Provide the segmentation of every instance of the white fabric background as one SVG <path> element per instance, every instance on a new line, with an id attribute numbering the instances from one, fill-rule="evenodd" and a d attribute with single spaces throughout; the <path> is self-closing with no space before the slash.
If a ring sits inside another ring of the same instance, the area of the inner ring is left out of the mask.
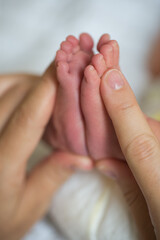
<path id="1" fill-rule="evenodd" d="M 2 73 L 22 71 L 40 73 L 42 73 L 46 67 L 54 57 L 55 53 L 58 48 L 61 41 L 69 34 L 73 34 L 77 36 L 82 32 L 89 32 L 94 38 L 96 43 L 101 34 L 106 32 L 119 42 L 121 55 L 120 61 L 121 67 L 124 73 L 131 85 L 138 98 L 140 97 L 147 83 L 148 75 L 145 64 L 148 52 L 152 39 L 158 28 L 160 21 L 160 0 L 154 0 L 100 0 L 96 1 L 92 0 L 60 0 L 0 0 L 0 72 Z M 40 221 L 31 231 L 30 236 L 26 237 L 26 240 L 33 239 L 47 240 L 54 239 L 59 239 L 56 230 L 50 228 L 46 222 Z"/>
<path id="2" fill-rule="evenodd" d="M 79 1 L 73 0 L 63 0 L 59 1 L 53 0 L 0 0 L 0 52 L 1 56 L 0 61 L 0 72 L 27 71 L 33 71 L 38 73 L 42 72 L 49 62 L 53 59 L 55 52 L 58 48 L 61 41 L 69 34 L 74 34 L 77 36 L 84 31 L 89 32 L 94 38 L 96 42 L 101 34 L 107 32 L 115 39 L 119 41 L 121 52 L 121 67 L 128 79 L 137 95 L 141 94 L 146 78 L 144 67 L 148 47 L 152 38 L 152 34 L 155 33 L 159 23 L 160 1 L 158 0 L 106 0 L 83 0 Z"/>

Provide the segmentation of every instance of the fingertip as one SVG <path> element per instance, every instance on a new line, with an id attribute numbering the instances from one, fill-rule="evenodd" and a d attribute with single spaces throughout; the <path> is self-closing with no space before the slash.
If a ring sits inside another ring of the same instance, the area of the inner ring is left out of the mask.
<path id="1" fill-rule="evenodd" d="M 109 172 L 109 175 L 113 175 L 113 176 L 115 175 L 112 169 L 112 162 L 109 161 L 111 160 L 104 159 L 102 160 L 100 160 L 95 163 L 95 165 L 96 169 L 105 175 L 106 175 L 107 177 Z M 111 173 L 112 171 L 112 174 Z"/>
<path id="2" fill-rule="evenodd" d="M 120 159 L 112 158 L 107 158 L 105 159 L 104 159 L 97 161 L 95 165 L 96 169 L 109 178 L 113 179 L 114 180 L 119 181 L 119 183 L 122 183 L 128 179 L 128 180 L 130 179 L 132 175 L 130 170 L 126 162 Z"/>
<path id="3" fill-rule="evenodd" d="M 94 165 L 92 160 L 90 158 L 86 157 L 80 157 L 77 167 L 82 170 L 86 171 L 91 170 L 93 169 L 93 165 Z"/>
<path id="4" fill-rule="evenodd" d="M 67 168 L 71 170 L 82 170 L 87 171 L 92 169 L 93 167 L 93 160 L 88 157 L 84 156 L 80 156 L 72 153 L 66 152 L 61 152 L 59 151 L 54 154 L 54 158 L 55 157 L 57 163 L 61 165 L 62 167 Z"/>
<path id="5" fill-rule="evenodd" d="M 113 93 L 112 92 L 116 93 L 116 91 L 118 92 L 120 90 L 127 84 L 124 83 L 126 83 L 125 79 L 123 75 L 119 70 L 115 69 L 111 69 L 107 71 L 103 74 L 102 78 L 102 82 L 101 87 L 102 94 L 106 99 L 107 95 L 106 97 L 106 92 L 109 92 Z"/>

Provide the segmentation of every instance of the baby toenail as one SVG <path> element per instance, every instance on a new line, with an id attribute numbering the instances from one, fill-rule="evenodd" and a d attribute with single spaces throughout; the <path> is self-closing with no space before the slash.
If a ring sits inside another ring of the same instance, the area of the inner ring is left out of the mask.
<path id="1" fill-rule="evenodd" d="M 109 70 L 104 76 L 105 81 L 111 89 L 118 90 L 122 88 L 123 88 L 124 84 L 124 82 L 122 74 L 121 75 L 120 71 L 113 69 L 111 70 Z"/>
<path id="2" fill-rule="evenodd" d="M 91 66 L 89 66 L 89 70 L 92 71 L 94 70 L 94 68 L 91 64 Z"/>
<path id="3" fill-rule="evenodd" d="M 107 49 L 110 53 L 112 50 L 112 46 L 108 45 L 107 44 Z"/>

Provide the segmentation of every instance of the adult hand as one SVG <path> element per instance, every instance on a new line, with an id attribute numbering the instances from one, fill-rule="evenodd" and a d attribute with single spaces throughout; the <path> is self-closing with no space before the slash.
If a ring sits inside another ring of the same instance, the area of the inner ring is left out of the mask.
<path id="1" fill-rule="evenodd" d="M 131 210 L 135 218 L 139 231 L 140 239 L 155 239 L 155 233 L 158 240 L 160 237 L 160 194 L 159 190 L 160 186 L 160 146 L 159 142 L 149 126 L 146 118 L 139 107 L 133 92 L 125 78 L 120 71 L 112 69 L 105 73 L 102 78 L 101 89 L 101 94 L 106 108 L 112 121 L 123 153 L 127 161 L 125 162 L 114 159 L 102 160 L 97 163 L 97 168 L 110 177 L 115 179 L 120 186 L 129 204 Z"/>
<path id="2" fill-rule="evenodd" d="M 11 74 L 9 75 L 1 75 L 0 78 L 0 132 L 2 130 L 12 114 L 15 110 L 32 88 L 36 86 L 40 80 L 41 78 L 40 76 L 25 74 Z"/>
<path id="3" fill-rule="evenodd" d="M 31 226 L 37 220 L 44 214 L 47 209 L 48 205 L 53 194 L 72 173 L 70 166 L 75 167 L 73 168 L 79 167 L 83 169 L 90 168 L 92 164 L 87 157 L 77 157 L 68 153 L 58 152 L 51 155 L 43 161 L 27 176 L 26 169 L 27 161 L 40 139 L 53 109 L 56 92 L 56 83 L 52 81 L 48 76 L 47 78 L 41 80 L 39 84 L 33 89 L 16 110 L 16 111 L 2 130 L 0 137 L 0 239 L 7 240 L 16 240 L 21 238 Z M 66 166 L 65 170 L 61 165 Z"/>

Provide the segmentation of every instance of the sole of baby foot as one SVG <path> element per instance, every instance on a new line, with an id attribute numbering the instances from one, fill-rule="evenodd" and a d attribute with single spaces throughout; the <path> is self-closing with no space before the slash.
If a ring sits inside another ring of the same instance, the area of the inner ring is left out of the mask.
<path id="1" fill-rule="evenodd" d="M 122 158 L 123 156 L 119 146 L 117 138 L 111 121 L 104 107 L 100 94 L 100 90 L 101 78 L 105 72 L 112 68 L 116 68 L 119 69 L 119 48 L 118 43 L 114 40 L 110 40 L 109 35 L 105 33 L 100 39 L 97 47 L 100 53 L 99 53 L 92 57 L 91 65 L 87 66 L 84 73 L 84 78 L 82 83 L 81 92 L 81 102 L 82 110 L 85 121 L 86 133 L 87 145 L 89 153 L 94 159 L 101 159 L 107 157 L 115 157 Z"/>
<path id="2" fill-rule="evenodd" d="M 89 34 L 83 33 L 85 34 L 81 34 L 79 40 L 72 36 L 68 36 L 65 41 L 61 43 L 61 47 L 57 52 L 55 60 L 58 85 L 56 101 L 54 112 L 52 118 L 52 123 L 54 127 L 55 131 L 56 141 L 52 142 L 56 142 L 57 148 L 61 148 L 79 154 L 86 155 L 87 153 L 85 138 L 83 118 L 80 106 L 80 87 L 83 77 L 84 70 L 85 68 L 91 60 L 92 54 L 93 41 Z"/>

